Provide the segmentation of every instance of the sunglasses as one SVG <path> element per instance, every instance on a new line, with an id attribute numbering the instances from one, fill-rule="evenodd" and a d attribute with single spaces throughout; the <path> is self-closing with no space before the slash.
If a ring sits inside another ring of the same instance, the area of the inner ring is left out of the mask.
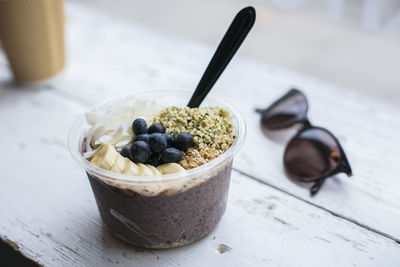
<path id="1" fill-rule="evenodd" d="M 331 132 L 326 129 L 311 125 L 307 117 L 308 107 L 308 103 L 305 95 L 300 91 L 296 89 L 292 89 L 265 109 L 256 109 L 257 113 L 261 114 L 261 122 L 262 126 L 269 130 L 284 129 L 299 123 L 301 127 L 297 133 L 287 144 L 285 149 L 283 162 L 286 174 L 290 178 L 296 181 L 309 183 L 314 182 L 310 190 L 311 197 L 315 195 L 328 177 L 341 173 L 346 173 L 349 177 L 352 176 L 352 170 L 343 149 L 338 140 Z"/>

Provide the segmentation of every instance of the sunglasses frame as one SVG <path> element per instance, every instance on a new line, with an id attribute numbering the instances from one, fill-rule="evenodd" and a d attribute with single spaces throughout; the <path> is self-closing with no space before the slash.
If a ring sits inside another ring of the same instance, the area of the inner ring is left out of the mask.
<path id="1" fill-rule="evenodd" d="M 308 130 L 313 129 L 323 131 L 330 135 L 335 142 L 337 146 L 340 153 L 340 157 L 336 167 L 332 170 L 327 173 L 322 175 L 315 178 L 309 179 L 306 180 L 302 178 L 296 177 L 289 172 L 284 161 L 283 162 L 284 167 L 286 175 L 293 180 L 305 183 L 310 183 L 314 182 L 314 185 L 311 187 L 310 192 L 311 196 L 314 196 L 319 190 L 322 186 L 325 180 L 330 177 L 336 175 L 340 173 L 346 173 L 349 177 L 352 176 L 352 170 L 350 164 L 346 155 L 339 141 L 335 135 L 331 132 L 325 128 L 312 125 L 308 118 L 308 114 L 309 106 L 308 101 L 304 93 L 297 89 L 292 89 L 273 103 L 266 109 L 256 109 L 256 113 L 257 112 L 261 114 L 263 120 L 263 113 L 267 113 L 274 109 L 281 103 L 295 94 L 300 94 L 304 98 L 305 104 L 305 109 L 303 114 L 299 114 L 296 118 L 288 122 L 278 126 L 272 127 L 262 126 L 270 130 L 286 129 L 292 127 L 297 124 L 302 124 L 301 128 L 297 132 L 287 143 L 285 147 L 284 155 L 283 160 L 284 160 L 291 141 L 300 136 L 300 134 Z"/>

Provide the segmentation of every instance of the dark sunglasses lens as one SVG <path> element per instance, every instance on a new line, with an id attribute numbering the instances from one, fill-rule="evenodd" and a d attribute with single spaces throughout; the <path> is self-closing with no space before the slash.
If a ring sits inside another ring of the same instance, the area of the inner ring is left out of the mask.
<path id="1" fill-rule="evenodd" d="M 267 108 L 262 110 L 260 108 L 256 111 L 262 115 L 262 125 L 267 128 L 271 129 L 275 129 L 287 127 L 292 125 L 306 118 L 308 107 L 307 99 L 304 94 L 300 91 L 296 89 L 292 89 L 279 99 L 272 104 Z"/>
<path id="2" fill-rule="evenodd" d="M 307 182 L 315 180 L 323 176 L 331 175 L 334 170 L 336 169 L 340 162 L 342 157 L 340 147 L 335 138 L 326 130 L 319 128 L 311 128 L 302 131 L 291 140 L 287 146 L 284 155 L 284 166 L 286 171 L 291 178 Z"/>

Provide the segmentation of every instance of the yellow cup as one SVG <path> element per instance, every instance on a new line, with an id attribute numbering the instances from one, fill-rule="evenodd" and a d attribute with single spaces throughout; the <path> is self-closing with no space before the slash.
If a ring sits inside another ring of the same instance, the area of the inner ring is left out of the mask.
<path id="1" fill-rule="evenodd" d="M 4 1 L 0 1 L 0 39 L 8 59 L 16 80 L 27 82 L 40 80 L 50 78 L 62 70 L 65 64 L 64 25 L 63 0 L 8 0 Z"/>

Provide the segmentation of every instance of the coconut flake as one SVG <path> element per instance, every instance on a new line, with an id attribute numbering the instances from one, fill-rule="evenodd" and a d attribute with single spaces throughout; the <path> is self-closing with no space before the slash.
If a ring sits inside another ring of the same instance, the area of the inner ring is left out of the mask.
<path id="1" fill-rule="evenodd" d="M 114 146 L 119 151 L 120 151 L 131 142 L 134 136 L 131 126 L 134 119 L 138 118 L 142 118 L 149 122 L 158 110 L 155 105 L 154 101 L 138 100 L 134 98 L 130 98 L 123 101 L 109 106 L 107 110 L 96 110 L 86 113 L 86 118 L 87 122 L 90 127 L 86 135 L 87 141 L 86 151 L 91 152 L 93 148 L 97 148 L 102 145 L 108 143 Z"/>

